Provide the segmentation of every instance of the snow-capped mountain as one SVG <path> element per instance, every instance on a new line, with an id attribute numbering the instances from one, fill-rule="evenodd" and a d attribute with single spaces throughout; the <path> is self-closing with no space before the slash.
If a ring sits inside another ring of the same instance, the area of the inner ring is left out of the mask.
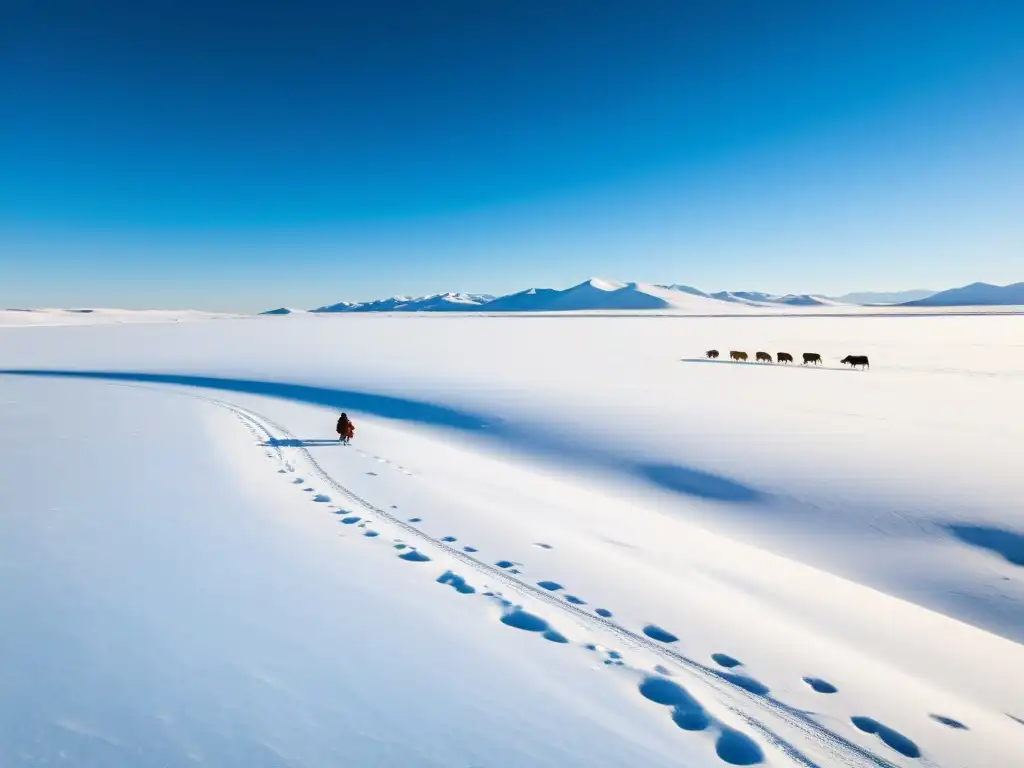
<path id="1" fill-rule="evenodd" d="M 836 301 L 845 304 L 866 305 L 894 305 L 928 298 L 936 294 L 936 290 L 916 289 L 902 291 L 890 292 L 855 292 L 832 298 Z"/>
<path id="2" fill-rule="evenodd" d="M 398 296 L 359 303 L 344 301 L 308 310 L 314 312 L 426 312 L 465 311 L 508 312 L 650 310 L 670 310 L 715 314 L 743 311 L 747 308 L 844 306 L 850 304 L 896 303 L 905 296 L 916 297 L 927 295 L 927 291 L 851 294 L 836 299 L 816 294 L 774 294 L 757 291 L 719 291 L 712 294 L 683 284 L 659 285 L 644 283 L 626 283 L 598 278 L 593 279 L 564 290 L 550 288 L 532 288 L 503 296 L 472 293 L 440 293 L 427 296 Z M 970 293 L 971 302 L 958 295 L 951 296 L 955 303 L 1024 303 L 1024 295 L 1015 300 L 992 298 L 991 292 L 1007 292 L 999 296 L 1004 297 L 1023 284 L 1003 288 L 976 284 L 957 291 Z M 296 311 L 283 307 L 263 314 L 285 314 Z M 928 305 L 952 292 L 944 292 L 930 299 Z"/>
<path id="3" fill-rule="evenodd" d="M 927 298 L 909 302 L 905 302 L 902 306 L 979 306 L 1024 305 L 1024 282 L 1000 286 L 978 282 L 969 285 L 940 292 Z"/>
<path id="4" fill-rule="evenodd" d="M 441 293 L 421 297 L 399 296 L 363 303 L 342 302 L 318 308 L 310 311 L 318 313 L 354 312 L 367 312 L 462 311 L 476 309 L 494 300 L 494 296 L 487 294 Z"/>

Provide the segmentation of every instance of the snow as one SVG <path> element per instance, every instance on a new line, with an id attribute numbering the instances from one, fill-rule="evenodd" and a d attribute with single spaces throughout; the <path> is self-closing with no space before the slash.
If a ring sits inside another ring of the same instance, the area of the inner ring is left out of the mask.
<path id="1" fill-rule="evenodd" d="M 0 620 L 0 652 L 7 659 L 0 764 L 62 760 L 73 765 L 617 765 L 1013 766 L 1024 751 L 1024 523 L 1019 454 L 1024 425 L 1014 417 L 1024 366 L 1019 314 L 807 314 L 797 307 L 784 316 L 686 317 L 394 315 L 355 314 L 0 330 L 0 425 L 3 429 Z M 703 358 L 709 348 L 821 353 L 821 366 L 740 364 Z M 331 432 L 340 409 L 357 423 L 353 446 L 339 447 Z M 601 283 L 583 290 L 659 296 L 657 287 Z M 839 365 L 846 354 L 870 355 L 869 372 Z"/>
<path id="2" fill-rule="evenodd" d="M 0 327 L 23 326 L 81 325 L 140 323 L 191 322 L 192 321 L 240 317 L 238 315 L 190 310 L 133 310 L 102 308 L 77 308 L 53 309 L 49 308 L 29 309 L 11 309 L 0 309 Z"/>

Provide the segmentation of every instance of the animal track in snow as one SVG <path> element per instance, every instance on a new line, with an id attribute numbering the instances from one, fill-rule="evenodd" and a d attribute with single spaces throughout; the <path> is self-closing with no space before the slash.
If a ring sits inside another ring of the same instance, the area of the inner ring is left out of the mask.
<path id="1" fill-rule="evenodd" d="M 449 585 L 461 594 L 472 594 L 476 592 L 475 588 L 468 584 L 464 578 L 449 570 L 436 579 L 438 583 Z"/>
<path id="2" fill-rule="evenodd" d="M 872 718 L 861 716 L 850 718 L 854 726 L 866 733 L 877 735 L 882 742 L 902 755 L 911 758 L 919 758 L 921 754 L 919 749 L 914 742 L 902 734 Z"/>
<path id="3" fill-rule="evenodd" d="M 373 538 L 379 536 L 379 532 L 372 530 L 368 530 L 363 533 L 364 537 Z"/>
<path id="4" fill-rule="evenodd" d="M 574 595 L 570 595 L 566 594 L 565 597 L 566 601 L 572 604 L 577 605 L 584 605 L 587 603 L 580 598 Z"/>
<path id="5" fill-rule="evenodd" d="M 408 522 L 411 523 L 417 523 L 422 522 L 422 518 L 416 517 L 412 517 L 414 518 L 409 518 Z"/>
<path id="6" fill-rule="evenodd" d="M 964 724 L 952 718 L 935 714 L 929 714 L 930 718 L 941 724 L 954 729 L 969 730 L 969 728 Z"/>
<path id="7" fill-rule="evenodd" d="M 431 561 L 429 557 L 415 550 L 410 549 L 410 550 L 400 555 L 399 558 L 408 562 L 426 562 Z"/>
<path id="8" fill-rule="evenodd" d="M 654 640 L 665 643 L 672 643 L 678 641 L 678 637 L 664 629 L 654 624 L 649 624 L 643 628 L 643 633 Z"/>
<path id="9" fill-rule="evenodd" d="M 302 484 L 305 482 L 303 478 L 296 478 L 291 482 L 294 484 Z"/>
<path id="10" fill-rule="evenodd" d="M 361 518 L 357 516 L 347 516 L 349 517 L 342 518 L 341 521 L 343 524 L 350 525 L 359 522 Z"/>
<path id="11" fill-rule="evenodd" d="M 478 551 L 478 549 L 471 546 L 464 546 L 462 550 L 468 553 L 474 553 Z"/>
<path id="12" fill-rule="evenodd" d="M 713 653 L 712 658 L 717 664 L 725 668 L 733 668 L 742 664 L 742 662 L 727 654 L 721 653 Z"/>
<path id="13" fill-rule="evenodd" d="M 604 618 L 610 618 L 613 616 L 612 612 L 606 609 L 598 608 L 594 610 L 596 614 Z"/>
<path id="14" fill-rule="evenodd" d="M 556 582 L 552 581 L 542 581 L 538 582 L 538 586 L 546 590 L 551 591 L 557 591 L 563 589 L 562 585 Z"/>
<path id="15" fill-rule="evenodd" d="M 551 627 L 547 621 L 518 607 L 511 607 L 505 612 L 500 620 L 505 625 L 526 631 L 540 633 L 547 640 L 558 643 L 568 643 L 567 639 Z"/>
<path id="16" fill-rule="evenodd" d="M 803 681 L 809 685 L 816 692 L 824 694 L 832 694 L 837 692 L 838 690 L 834 685 L 820 678 L 810 677 L 803 677 Z"/>
<path id="17" fill-rule="evenodd" d="M 553 548 L 550 544 L 542 543 L 538 542 L 533 545 L 535 546 L 542 549 L 549 550 Z"/>
<path id="18" fill-rule="evenodd" d="M 716 674 L 723 679 L 753 694 L 761 696 L 767 695 L 770 689 L 762 683 L 749 676 L 737 673 L 717 672 Z"/>
<path id="19" fill-rule="evenodd" d="M 650 676 L 644 679 L 639 686 L 640 693 L 649 700 L 671 708 L 673 722 L 682 730 L 693 732 L 707 731 L 712 725 L 718 725 L 719 733 L 715 746 L 718 757 L 728 764 L 746 766 L 764 762 L 764 755 L 758 744 L 744 734 L 723 724 L 718 723 L 706 712 L 701 704 L 680 685 L 663 677 Z"/>
<path id="20" fill-rule="evenodd" d="M 378 476 L 378 473 L 370 471 L 370 472 L 365 473 L 369 476 Z"/>
<path id="21" fill-rule="evenodd" d="M 313 499 L 314 502 L 321 503 L 327 503 L 331 501 L 330 496 L 322 494 L 317 494 Z"/>
<path id="22" fill-rule="evenodd" d="M 457 540 L 456 537 L 452 536 L 446 536 L 441 539 L 442 542 L 449 543 L 455 542 Z"/>
<path id="23" fill-rule="evenodd" d="M 495 563 L 496 566 L 503 569 L 509 569 L 515 567 L 516 563 L 506 560 L 500 560 Z"/>

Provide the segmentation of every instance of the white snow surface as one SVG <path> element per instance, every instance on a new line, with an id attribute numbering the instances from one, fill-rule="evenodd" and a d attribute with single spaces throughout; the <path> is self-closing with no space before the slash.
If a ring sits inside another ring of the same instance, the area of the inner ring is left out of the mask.
<path id="1" fill-rule="evenodd" d="M 1015 768 L 1024 752 L 1024 477 L 1019 471 L 1024 422 L 1016 417 L 1024 371 L 1021 315 L 806 316 L 664 317 L 299 314 L 256 319 L 0 329 L 0 488 L 0 658 L 5 659 L 0 710 L 0 765 L 495 766 L 958 766 Z M 726 363 L 732 350 L 792 352 L 795 365 Z M 332 428 L 342 409 L 356 421 L 354 445 L 338 446 Z M 853 371 L 837 362 L 848 353 L 869 355 L 871 369 Z M 799 365 L 808 350 L 822 354 L 824 365 Z"/>

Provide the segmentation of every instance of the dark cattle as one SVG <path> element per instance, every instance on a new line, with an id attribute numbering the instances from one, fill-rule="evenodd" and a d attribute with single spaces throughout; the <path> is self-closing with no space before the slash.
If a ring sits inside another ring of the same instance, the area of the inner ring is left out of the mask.
<path id="1" fill-rule="evenodd" d="M 803 364 L 813 363 L 816 364 L 822 364 L 822 359 L 819 353 L 802 353 L 803 360 Z"/>
<path id="2" fill-rule="evenodd" d="M 793 362 L 793 358 L 791 354 L 784 352 L 778 352 L 777 355 L 777 361 L 780 363 L 789 363 Z"/>
<path id="3" fill-rule="evenodd" d="M 747 361 L 748 358 L 747 353 L 739 351 L 730 351 L 730 358 L 735 361 Z"/>
<path id="4" fill-rule="evenodd" d="M 720 356 L 718 350 L 710 350 L 706 352 L 706 357 L 710 359 L 716 359 Z"/>
<path id="5" fill-rule="evenodd" d="M 765 352 L 759 351 L 755 354 L 756 361 L 760 362 L 764 361 L 765 362 L 772 363 L 773 361 L 771 355 Z"/>
<path id="6" fill-rule="evenodd" d="M 869 361 L 868 357 L 863 355 L 857 356 L 849 355 L 840 361 L 843 364 L 849 364 L 853 367 L 861 366 L 865 368 L 869 367 Z"/>

